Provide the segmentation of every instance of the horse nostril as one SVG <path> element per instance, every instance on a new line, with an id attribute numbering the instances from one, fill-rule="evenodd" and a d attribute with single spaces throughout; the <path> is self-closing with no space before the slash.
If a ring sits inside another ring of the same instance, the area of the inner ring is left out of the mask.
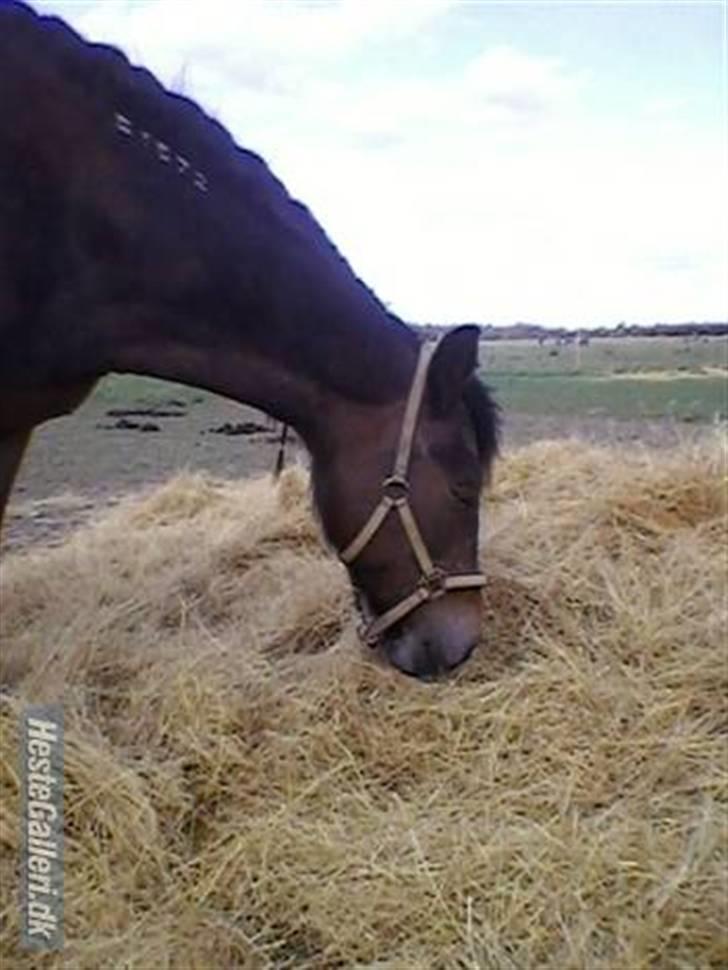
<path id="1" fill-rule="evenodd" d="M 425 680 L 431 680 L 441 677 L 461 665 L 472 654 L 479 638 L 472 633 L 458 641 L 459 638 L 449 639 L 430 634 L 418 636 L 412 631 L 404 630 L 398 637 L 389 639 L 383 646 L 390 662 L 404 673 Z"/>
<path id="2" fill-rule="evenodd" d="M 424 639 L 421 643 L 416 656 L 413 668 L 410 673 L 422 680 L 433 680 L 446 673 L 450 668 L 443 658 L 442 652 L 437 645 L 428 639 Z"/>
<path id="3" fill-rule="evenodd" d="M 430 645 L 428 641 L 424 641 L 419 644 L 418 648 L 414 653 L 410 670 L 408 672 L 419 679 L 426 680 L 432 679 L 437 674 L 437 666 L 434 662 Z"/>
<path id="4" fill-rule="evenodd" d="M 419 661 L 416 671 L 416 675 L 424 679 L 433 679 L 441 676 L 455 669 L 465 662 L 471 655 L 478 641 L 473 641 L 462 651 L 457 654 L 454 658 L 442 649 L 440 645 L 434 643 L 427 638 L 422 644 Z"/>
<path id="5" fill-rule="evenodd" d="M 448 667 L 444 664 L 441 652 L 428 638 L 423 642 L 423 652 L 425 660 L 424 669 L 425 673 L 429 676 L 436 676 L 444 672 Z"/>

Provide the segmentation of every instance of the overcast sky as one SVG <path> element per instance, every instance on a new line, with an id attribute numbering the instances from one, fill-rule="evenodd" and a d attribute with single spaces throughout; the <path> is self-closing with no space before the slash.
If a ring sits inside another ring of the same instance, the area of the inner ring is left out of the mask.
<path id="1" fill-rule="evenodd" d="M 306 203 L 360 275 L 396 313 L 410 321 L 511 323 L 518 320 L 573 326 L 728 319 L 728 204 L 724 2 L 510 2 L 398 0 L 228 0 L 37 0 L 35 9 L 59 14 L 89 39 L 113 43 L 169 86 L 186 93 L 227 126 L 239 144 L 261 153 L 292 193 Z"/>

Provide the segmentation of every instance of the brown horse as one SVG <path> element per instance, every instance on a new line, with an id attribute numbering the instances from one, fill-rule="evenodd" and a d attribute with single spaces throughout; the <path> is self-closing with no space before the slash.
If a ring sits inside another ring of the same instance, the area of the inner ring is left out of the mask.
<path id="1" fill-rule="evenodd" d="M 347 564 L 368 620 L 367 641 L 381 645 L 393 664 L 409 673 L 425 677 L 454 667 L 469 655 L 480 634 L 480 577 L 476 570 L 480 490 L 497 449 L 496 408 L 475 375 L 478 329 L 460 326 L 422 352 L 415 332 L 391 315 L 351 270 L 306 209 L 291 198 L 259 157 L 236 146 L 227 133 L 190 101 L 165 91 L 146 70 L 132 68 L 118 50 L 86 43 L 58 19 L 40 17 L 16 0 L 0 0 L 0 516 L 34 425 L 74 409 L 105 373 L 130 372 L 185 382 L 255 406 L 296 428 L 311 453 L 314 498 L 327 538 Z"/>

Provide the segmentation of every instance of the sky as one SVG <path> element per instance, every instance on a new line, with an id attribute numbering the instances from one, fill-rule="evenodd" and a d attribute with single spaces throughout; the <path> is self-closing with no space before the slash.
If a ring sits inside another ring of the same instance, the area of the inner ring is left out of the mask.
<path id="1" fill-rule="evenodd" d="M 167 86 L 192 98 L 228 129 L 239 144 L 262 155 L 291 192 L 309 208 L 357 272 L 396 314 L 411 322 L 510 324 L 519 321 L 571 327 L 728 319 L 728 139 L 725 1 L 639 2 L 417 0 L 35 0 L 36 11 L 60 15 L 87 39 L 115 44 Z"/>

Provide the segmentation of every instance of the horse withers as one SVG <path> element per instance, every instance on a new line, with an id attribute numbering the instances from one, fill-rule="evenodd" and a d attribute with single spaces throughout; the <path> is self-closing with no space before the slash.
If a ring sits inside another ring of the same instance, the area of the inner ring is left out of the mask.
<path id="1" fill-rule="evenodd" d="M 260 157 L 235 145 L 227 132 L 189 100 L 165 91 L 148 72 L 134 67 L 114 48 L 86 43 L 58 19 L 39 16 L 15 0 L 0 0 L 0 517 L 33 426 L 76 408 L 100 377 L 112 372 L 143 374 L 188 383 L 254 406 L 295 428 L 311 452 L 314 499 L 327 538 L 347 565 L 366 621 L 364 636 L 404 672 L 427 677 L 452 669 L 468 656 L 480 636 L 481 600 L 477 542 L 481 490 L 497 450 L 496 408 L 477 376 L 478 329 L 457 327 L 435 344 L 421 345 L 414 331 L 390 313 L 352 271 L 305 207 L 291 198 Z"/>

